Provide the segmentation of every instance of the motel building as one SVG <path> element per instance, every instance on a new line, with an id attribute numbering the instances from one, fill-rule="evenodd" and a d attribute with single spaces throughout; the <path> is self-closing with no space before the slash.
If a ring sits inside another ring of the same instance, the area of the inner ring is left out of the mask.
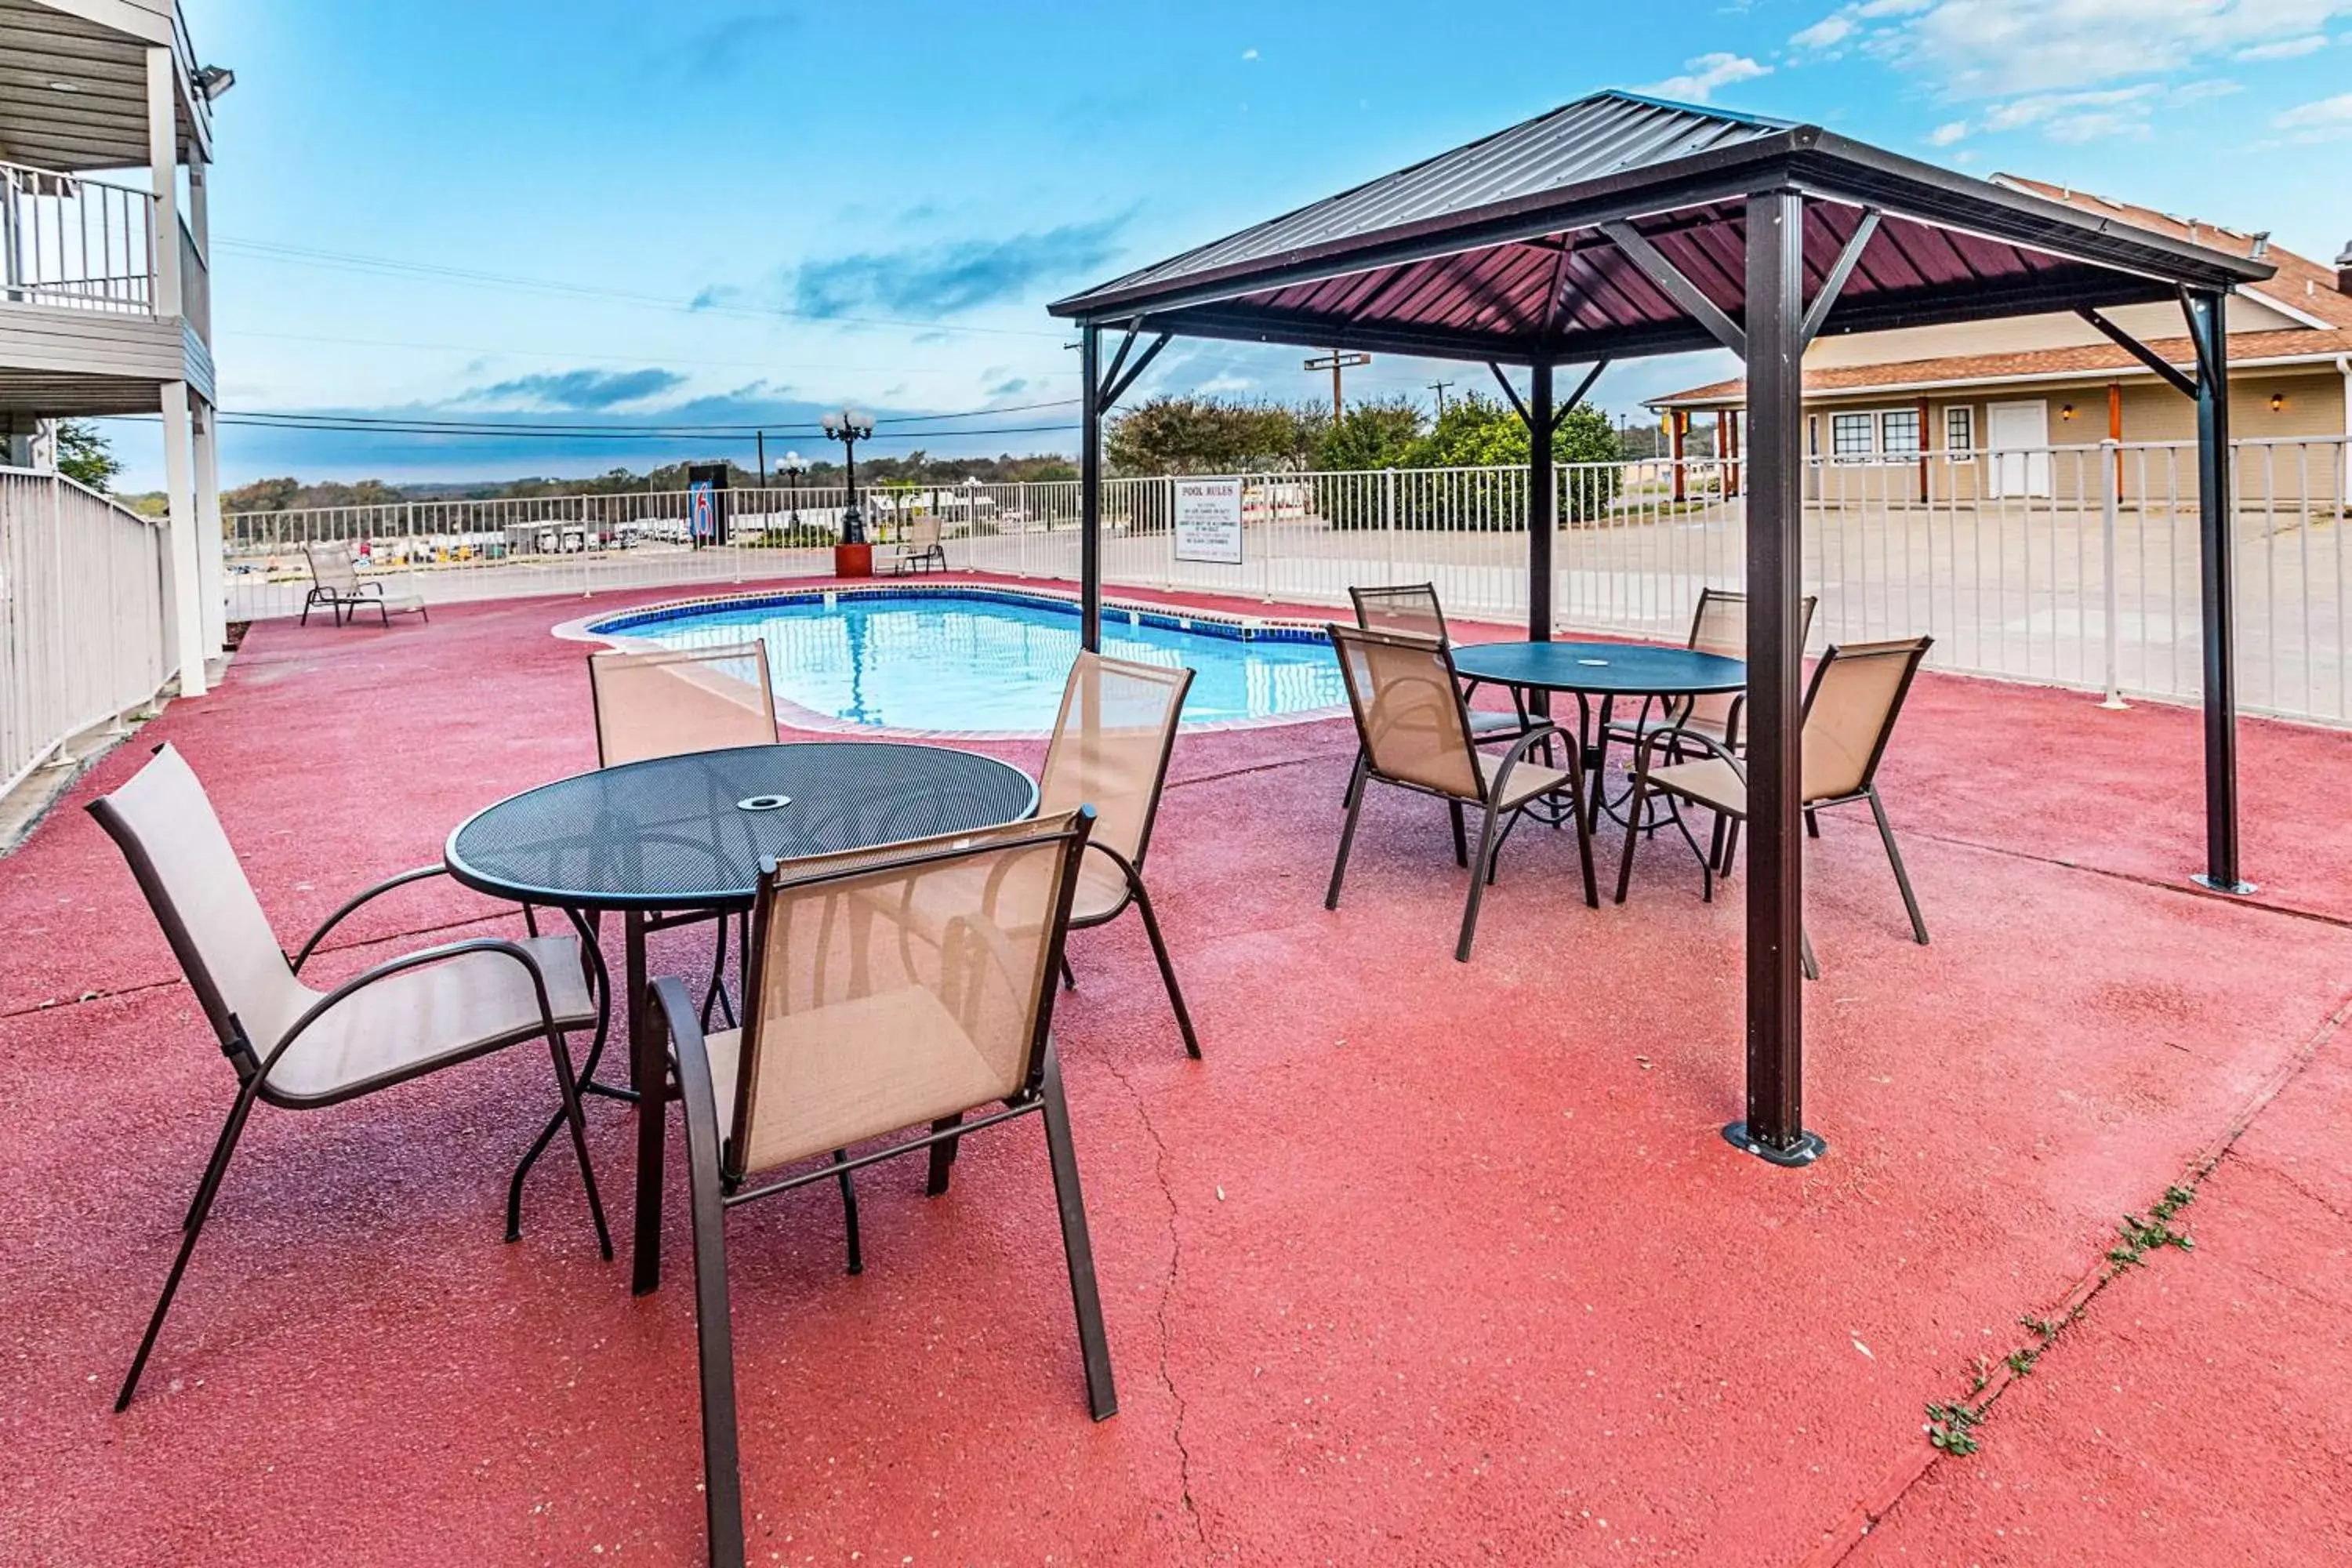
<path id="1" fill-rule="evenodd" d="M 2123 506 L 2193 498 L 2196 403 L 2079 314 L 2047 314 L 1816 339 L 1804 356 L 1805 440 L 1810 497 L 1890 504 L 1991 501 L 2100 505 L 2110 476 Z M 2346 471 L 2352 436 L 2352 244 L 2327 267 L 2247 234 L 2015 176 L 1994 175 L 1995 183 L 2130 225 L 2275 264 L 2273 279 L 2236 292 L 2228 304 L 2231 438 L 2239 444 L 2239 494 L 2334 510 L 2352 493 Z M 1744 382 L 1737 377 L 1654 399 L 1675 459 L 1676 500 L 1738 491 L 1744 432 Z M 2190 374 L 2195 361 L 2179 308 L 2150 303 L 2116 308 L 2107 320 Z M 2102 442 L 2116 444 L 2109 462 L 2098 461 Z"/>

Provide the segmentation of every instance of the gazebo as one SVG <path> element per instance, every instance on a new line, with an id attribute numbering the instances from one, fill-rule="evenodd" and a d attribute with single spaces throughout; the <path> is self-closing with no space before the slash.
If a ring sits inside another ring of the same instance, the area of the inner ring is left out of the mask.
<path id="1" fill-rule="evenodd" d="M 1172 336 L 1380 352 L 1488 363 L 1529 430 L 1528 637 L 1553 636 L 1552 435 L 1611 360 L 1725 346 L 1745 362 L 1749 429 L 1746 466 L 1750 848 L 1746 878 L 1746 1117 L 1725 1129 L 1733 1142 L 1781 1164 L 1808 1164 L 1822 1149 L 1802 1112 L 1801 708 L 1801 355 L 1813 337 L 2058 311 L 2075 311 L 2197 404 L 2207 851 L 2200 884 L 2241 893 L 2235 779 L 2225 300 L 2237 286 L 2269 279 L 2273 268 L 2098 217 L 1808 126 L 1608 90 L 1058 301 L 1050 310 L 1079 324 L 1083 369 L 1081 569 L 1085 646 L 1100 646 L 1101 419 Z M 2116 306 L 2171 300 L 2182 309 L 2197 363 L 2174 367 L 2101 313 Z M 1554 394 L 1560 366 L 1585 367 L 1565 401 Z M 1505 367 L 1526 367 L 1524 396 Z M 1103 332 L 1120 334 L 1105 364 Z"/>

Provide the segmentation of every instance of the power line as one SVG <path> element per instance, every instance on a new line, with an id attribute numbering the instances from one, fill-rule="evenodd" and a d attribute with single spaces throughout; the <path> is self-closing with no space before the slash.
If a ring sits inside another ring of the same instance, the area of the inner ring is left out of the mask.
<path id="1" fill-rule="evenodd" d="M 733 423 L 639 422 L 583 423 L 490 419 L 441 419 L 422 416 L 378 416 L 261 410 L 222 410 L 220 416 L 224 423 L 356 431 L 376 430 L 422 434 L 507 435 L 546 437 L 656 436 L 666 437 L 736 437 L 763 434 L 821 434 L 823 426 L 814 422 L 777 421 Z M 1077 399 L 1059 400 L 921 416 L 891 416 L 875 421 L 880 426 L 917 426 L 903 432 L 913 437 L 930 433 L 926 427 L 947 422 L 1074 406 Z"/>
<path id="2" fill-rule="evenodd" d="M 542 439 L 580 442 L 665 443 L 742 437 L 763 430 L 782 434 L 778 426 L 688 426 L 663 429 L 598 426 L 479 426 L 443 424 L 404 424 L 384 421 L 350 422 L 308 419 L 291 420 L 268 415 L 222 413 L 218 417 L 223 425 L 312 432 L 437 437 L 441 438 Z M 872 439 L 883 440 L 1067 433 L 1082 428 L 1076 424 L 932 428 L 878 433 Z"/>

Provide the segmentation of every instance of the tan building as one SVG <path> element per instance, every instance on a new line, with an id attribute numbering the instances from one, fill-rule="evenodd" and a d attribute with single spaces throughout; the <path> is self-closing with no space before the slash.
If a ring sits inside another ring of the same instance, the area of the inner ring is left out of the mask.
<path id="1" fill-rule="evenodd" d="M 2195 405 L 2079 316 L 2065 314 L 1816 339 L 1805 360 L 1810 492 L 1864 492 L 1891 500 L 2090 497 L 2100 489 L 2099 442 L 2125 443 L 2114 470 L 2126 500 L 2194 492 L 2193 451 L 2169 451 L 2160 444 L 2195 441 Z M 2276 277 L 2230 300 L 2231 434 L 2235 441 L 2279 443 L 2240 452 L 2240 493 L 2273 496 L 2282 503 L 2344 499 L 2352 438 L 2352 245 L 2327 268 L 2249 235 L 2012 175 L 1995 182 L 2142 227 L 2274 263 Z M 1651 401 L 1667 418 L 1676 454 L 1688 448 L 1694 426 L 1727 458 L 1739 451 L 1744 382 L 1734 378 Z M 2109 319 L 2171 363 L 2194 371 L 2179 309 L 2165 303 L 2116 309 Z"/>

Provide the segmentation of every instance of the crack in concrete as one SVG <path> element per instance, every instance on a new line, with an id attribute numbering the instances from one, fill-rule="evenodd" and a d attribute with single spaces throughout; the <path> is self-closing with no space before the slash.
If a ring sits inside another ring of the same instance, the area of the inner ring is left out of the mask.
<path id="1" fill-rule="evenodd" d="M 1114 1059 L 1105 1057 L 1106 1068 L 1130 1097 L 1143 1127 L 1156 1147 L 1155 1178 L 1168 1205 L 1171 1261 L 1156 1310 L 1160 1340 L 1157 1365 L 1160 1380 L 1176 1409 L 1170 1435 L 1179 1463 L 1181 1501 L 1197 1543 L 1205 1551 L 1213 1552 L 1192 1489 L 1192 1457 L 1182 1436 L 1188 1406 L 1171 1374 L 1169 1353 L 1170 1336 L 1169 1306 L 1176 1286 L 1182 1259 L 1179 1206 L 1167 1170 L 1169 1149 L 1151 1116 L 1145 1099 L 1127 1073 Z"/>

